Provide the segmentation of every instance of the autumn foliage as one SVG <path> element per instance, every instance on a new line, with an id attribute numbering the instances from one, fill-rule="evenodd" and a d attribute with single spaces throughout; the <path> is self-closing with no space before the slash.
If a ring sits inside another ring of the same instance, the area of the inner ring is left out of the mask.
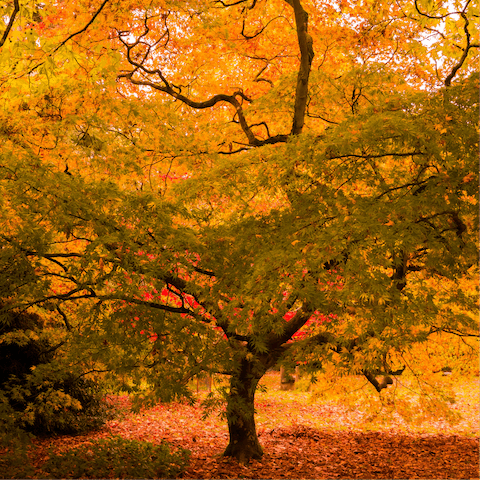
<path id="1" fill-rule="evenodd" d="M 380 396 L 387 395 L 390 376 L 449 366 L 453 353 L 439 347 L 429 360 L 434 342 L 444 347 L 454 337 L 466 344 L 461 356 L 470 362 L 478 339 L 477 308 L 478 242 L 478 73 L 477 6 L 472 2 L 371 2 L 297 0 L 181 1 L 74 1 L 20 2 L 2 4 L 5 28 L 0 39 L 0 140 L 0 272 L 1 326 L 16 312 L 35 312 L 54 326 L 45 333 L 62 341 L 56 353 L 64 366 L 115 389 L 135 393 L 142 404 L 193 396 L 190 380 L 203 373 L 225 375 L 229 383 L 206 403 L 225 402 L 229 439 L 225 454 L 243 462 L 263 457 L 255 426 L 254 398 L 259 380 L 275 366 L 302 364 L 308 374 L 364 375 Z M 20 340 L 0 333 L 2 342 L 14 343 Z"/>

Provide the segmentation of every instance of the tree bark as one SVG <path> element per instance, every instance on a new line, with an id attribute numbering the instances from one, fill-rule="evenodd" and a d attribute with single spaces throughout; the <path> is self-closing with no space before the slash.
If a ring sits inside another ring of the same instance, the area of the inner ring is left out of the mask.
<path id="1" fill-rule="evenodd" d="M 313 43 L 313 39 L 308 33 L 308 14 L 302 7 L 300 0 L 285 0 L 291 5 L 294 10 L 298 43 L 301 55 L 300 60 L 300 66 L 297 77 L 297 82 L 295 98 L 295 103 L 293 121 L 291 132 L 292 135 L 297 135 L 301 133 L 304 125 L 307 102 L 308 102 L 308 85 L 312 62 L 314 57 Z"/>
<path id="2" fill-rule="evenodd" d="M 263 454 L 263 449 L 260 444 L 257 435 L 254 414 L 255 414 L 254 403 L 255 392 L 258 383 L 266 370 L 260 366 L 258 362 L 250 361 L 245 358 L 243 358 L 239 369 L 231 376 L 230 385 L 230 390 L 227 401 L 227 419 L 230 439 L 223 456 L 233 456 L 241 463 L 246 464 L 252 459 L 260 459 Z"/>

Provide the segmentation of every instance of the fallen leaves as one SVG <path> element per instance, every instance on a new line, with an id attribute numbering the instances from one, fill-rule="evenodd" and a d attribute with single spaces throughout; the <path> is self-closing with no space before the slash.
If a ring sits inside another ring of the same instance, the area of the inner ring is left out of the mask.
<path id="1" fill-rule="evenodd" d="M 338 402 L 309 403 L 309 394 L 297 392 L 281 392 L 271 388 L 266 392 L 257 394 L 257 427 L 259 438 L 265 453 L 263 459 L 244 466 L 229 458 L 221 457 L 228 442 L 226 422 L 213 415 L 202 421 L 202 409 L 197 405 L 193 406 L 179 403 L 163 404 L 136 413 L 128 412 L 128 402 L 125 397 L 115 398 L 116 405 L 124 413 L 120 418 L 109 422 L 103 430 L 90 435 L 71 437 L 65 436 L 48 439 L 36 439 L 31 455 L 37 468 L 36 478 L 42 478 L 40 466 L 47 459 L 49 446 L 58 451 L 66 450 L 97 438 L 119 434 L 124 437 L 155 442 L 166 440 L 175 446 L 190 449 L 192 453 L 189 468 L 180 477 L 184 479 L 272 478 L 320 479 L 329 478 L 387 479 L 402 478 L 444 479 L 449 478 L 479 478 L 478 460 L 479 450 L 477 415 L 471 416 L 473 412 L 478 411 L 478 401 L 473 407 L 466 401 L 466 418 L 462 424 L 439 431 L 442 425 L 415 427 L 410 430 L 397 419 L 379 425 L 365 424 L 362 412 L 346 408 Z M 279 385 L 278 376 L 272 376 L 271 381 Z M 465 404 L 459 402 L 458 409 Z"/>
<path id="2" fill-rule="evenodd" d="M 433 478 L 478 478 L 478 441 L 474 439 L 442 436 L 428 436 L 421 438 L 377 432 L 367 434 L 355 432 L 335 432 L 313 429 L 299 425 L 298 427 L 278 428 L 263 436 L 262 442 L 266 452 L 261 462 L 253 461 L 246 467 L 240 465 L 233 460 L 219 457 L 194 456 L 188 470 L 180 477 L 185 479 L 204 478 L 288 478 L 309 479 L 332 478 Z"/>

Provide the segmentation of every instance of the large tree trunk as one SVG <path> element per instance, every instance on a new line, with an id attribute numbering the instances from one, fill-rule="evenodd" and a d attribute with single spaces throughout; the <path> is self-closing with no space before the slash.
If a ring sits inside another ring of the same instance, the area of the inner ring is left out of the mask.
<path id="1" fill-rule="evenodd" d="M 251 459 L 260 459 L 263 454 L 263 450 L 258 440 L 256 429 L 254 414 L 254 398 L 257 385 L 260 379 L 266 371 L 253 362 L 243 359 L 239 370 L 232 375 L 230 382 L 230 390 L 227 403 L 227 418 L 230 440 L 228 445 L 224 453 L 225 456 L 233 456 L 241 463 L 247 463 Z"/>

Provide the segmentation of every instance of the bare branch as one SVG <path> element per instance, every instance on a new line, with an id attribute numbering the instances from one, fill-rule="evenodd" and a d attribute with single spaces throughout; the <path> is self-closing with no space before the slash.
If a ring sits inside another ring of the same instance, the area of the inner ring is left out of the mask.
<path id="1" fill-rule="evenodd" d="M 247 101 L 251 101 L 242 91 L 235 91 L 232 95 L 222 94 L 218 94 L 205 101 L 195 101 L 182 94 L 173 87 L 165 78 L 160 70 L 150 70 L 135 62 L 129 58 L 130 63 L 137 68 L 132 72 L 122 74 L 117 78 L 127 78 L 132 84 L 140 86 L 147 86 L 151 88 L 165 93 L 169 95 L 194 109 L 204 109 L 212 107 L 219 103 L 224 102 L 232 105 L 235 109 L 239 124 L 247 137 L 249 144 L 253 146 L 261 146 L 267 144 L 286 142 L 288 135 L 278 135 L 261 140 L 255 136 L 247 122 L 243 110 L 242 105 L 236 97 L 239 97 Z M 160 79 L 162 84 L 150 81 L 133 78 L 134 73 L 139 70 L 149 74 L 156 74 Z"/>

